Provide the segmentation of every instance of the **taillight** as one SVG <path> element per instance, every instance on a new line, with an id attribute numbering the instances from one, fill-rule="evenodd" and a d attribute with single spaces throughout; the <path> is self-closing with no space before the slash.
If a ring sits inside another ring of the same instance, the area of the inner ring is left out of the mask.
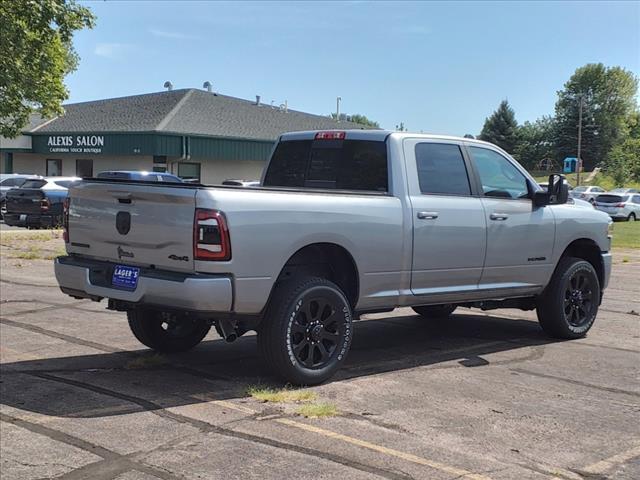
<path id="1" fill-rule="evenodd" d="M 40 200 L 40 210 L 43 212 L 45 212 L 49 211 L 51 205 L 49 200 L 47 198 Z"/>
<path id="2" fill-rule="evenodd" d="M 626 207 L 625 206 L 625 204 L 623 203 L 619 203 L 615 205 L 615 207 L 622 208 Z"/>
<path id="3" fill-rule="evenodd" d="M 193 252 L 194 260 L 219 261 L 229 260 L 231 256 L 229 233 L 224 215 L 223 213 L 216 210 L 208 209 L 196 209 L 194 221 L 194 229 Z"/>
<path id="4" fill-rule="evenodd" d="M 70 198 L 68 197 L 63 200 L 63 216 L 62 220 L 63 232 L 63 238 L 65 243 L 69 243 L 69 214 Z"/>
<path id="5" fill-rule="evenodd" d="M 323 131 L 315 133 L 315 140 L 345 140 L 346 131 Z"/>

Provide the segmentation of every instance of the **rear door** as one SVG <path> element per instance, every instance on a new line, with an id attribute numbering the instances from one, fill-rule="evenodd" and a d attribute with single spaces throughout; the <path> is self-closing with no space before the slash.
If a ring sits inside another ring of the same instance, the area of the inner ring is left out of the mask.
<path id="1" fill-rule="evenodd" d="M 166 186 L 162 183 L 150 184 L 138 184 L 134 183 L 84 181 L 70 189 L 69 232 L 69 251 L 94 258 L 132 265 L 148 266 L 152 265 L 158 268 L 181 271 L 193 271 L 193 229 L 196 188 L 176 185 Z"/>
<path id="2" fill-rule="evenodd" d="M 483 207 L 480 198 L 473 195 L 468 166 L 460 145 L 454 141 L 417 139 L 405 139 L 403 145 L 404 149 L 413 222 L 413 260 L 411 280 L 411 289 L 414 295 L 429 295 L 429 301 L 439 298 L 461 298 L 476 291 L 481 276 L 486 247 L 486 225 Z"/>

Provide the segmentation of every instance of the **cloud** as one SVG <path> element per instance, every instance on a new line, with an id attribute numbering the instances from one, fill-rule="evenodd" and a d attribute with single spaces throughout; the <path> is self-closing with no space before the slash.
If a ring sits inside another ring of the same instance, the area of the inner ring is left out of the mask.
<path id="1" fill-rule="evenodd" d="M 171 32 L 152 28 L 147 31 L 153 35 L 157 37 L 172 39 L 179 39 L 183 40 L 192 39 L 196 39 L 200 37 L 192 35 L 182 33 L 178 32 Z"/>
<path id="2" fill-rule="evenodd" d="M 132 49 L 132 45 L 127 44 L 115 43 L 98 43 L 93 51 L 95 55 L 103 57 L 112 59 L 121 58 L 128 51 Z"/>

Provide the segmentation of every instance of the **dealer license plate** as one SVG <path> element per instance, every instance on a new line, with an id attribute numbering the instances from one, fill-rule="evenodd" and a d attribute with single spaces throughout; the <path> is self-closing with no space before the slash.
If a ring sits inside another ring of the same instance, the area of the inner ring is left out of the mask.
<path id="1" fill-rule="evenodd" d="M 136 267 L 127 266 L 121 265 L 116 265 L 113 273 L 112 280 L 112 285 L 115 287 L 121 288 L 129 290 L 136 290 L 140 269 Z"/>

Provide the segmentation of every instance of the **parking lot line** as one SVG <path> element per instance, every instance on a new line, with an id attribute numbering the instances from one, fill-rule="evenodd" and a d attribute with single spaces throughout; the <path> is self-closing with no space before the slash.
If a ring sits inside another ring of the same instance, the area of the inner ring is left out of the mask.
<path id="1" fill-rule="evenodd" d="M 276 422 L 287 426 L 296 428 L 327 437 L 343 441 L 347 443 L 388 455 L 413 463 L 428 467 L 463 478 L 474 480 L 491 480 L 489 477 L 458 468 L 430 460 L 408 453 L 389 448 L 356 438 L 293 420 L 278 417 L 270 418 L 265 418 L 262 420 L 272 420 Z M 259 412 L 248 407 L 237 405 L 231 402 L 220 400 L 210 402 L 219 406 L 250 414 L 258 414 Z"/>
<path id="2" fill-rule="evenodd" d="M 602 474 L 608 470 L 636 457 L 640 457 L 640 445 L 639 445 L 631 449 L 595 463 L 584 468 L 583 471 L 592 474 Z"/>
<path id="3" fill-rule="evenodd" d="M 279 418 L 273 420 L 276 422 L 313 433 L 342 441 L 387 455 L 391 456 L 413 463 L 429 467 L 458 477 L 476 480 L 491 480 L 489 477 L 451 466 L 430 460 L 408 453 L 375 444 L 356 438 L 307 424 L 288 419 Z"/>

